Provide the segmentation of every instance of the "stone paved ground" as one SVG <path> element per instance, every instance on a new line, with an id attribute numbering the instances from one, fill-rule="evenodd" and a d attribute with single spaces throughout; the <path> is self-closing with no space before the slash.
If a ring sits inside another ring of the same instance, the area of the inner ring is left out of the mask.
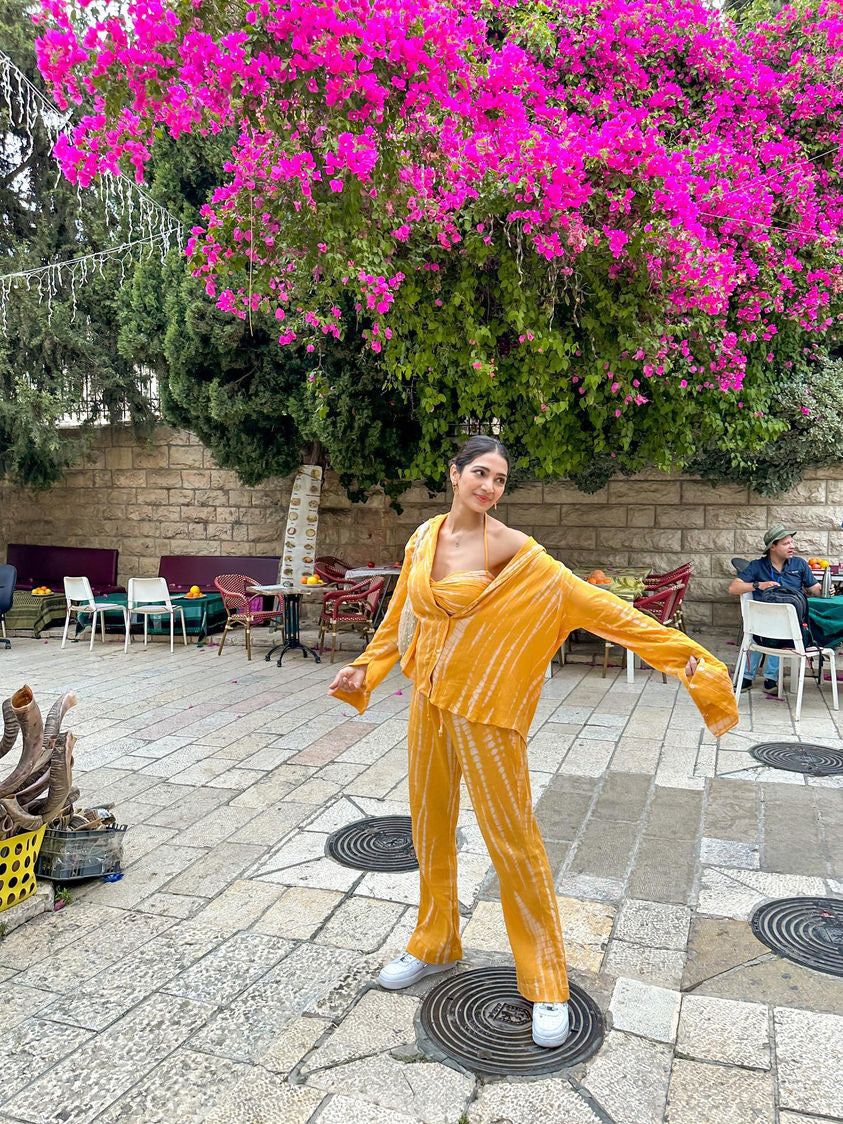
<path id="1" fill-rule="evenodd" d="M 843 778 L 816 780 L 754 766 L 747 750 L 758 739 L 795 736 L 788 706 L 754 692 L 742 701 L 743 723 L 718 743 L 706 733 L 687 695 L 646 670 L 628 687 L 623 675 L 570 664 L 546 683 L 529 745 L 534 793 L 558 886 L 573 977 L 598 1000 L 610 1028 L 601 1051 L 585 1065 L 543 1081 L 479 1081 L 418 1054 L 413 1023 L 425 983 L 411 993 L 383 993 L 372 986 L 379 964 L 402 948 L 414 922 L 416 875 L 358 874 L 323 857 L 327 833 L 365 814 L 406 813 L 406 682 L 393 675 L 362 721 L 324 694 L 333 669 L 288 657 L 282 671 L 258 658 L 248 665 L 242 648 L 168 651 L 161 643 L 123 655 L 120 643 L 60 647 L 53 641 L 18 640 L 0 658 L 3 697 L 27 680 L 45 705 L 69 685 L 81 698 L 69 725 L 79 736 L 76 773 L 85 804 L 114 800 L 127 833 L 123 881 L 85 885 L 66 911 L 39 917 L 0 942 L 0 1120 L 35 1122 L 265 1122 L 337 1124 L 597 1122 L 695 1124 L 797 1124 L 843 1117 L 843 981 L 784 962 L 753 939 L 746 920 L 756 904 L 773 895 L 843 893 Z M 460 892 L 467 966 L 507 959 L 496 882 L 470 806 L 464 799 L 460 822 Z M 800 736 L 840 747 L 840 719 L 812 685 L 807 688 Z"/>

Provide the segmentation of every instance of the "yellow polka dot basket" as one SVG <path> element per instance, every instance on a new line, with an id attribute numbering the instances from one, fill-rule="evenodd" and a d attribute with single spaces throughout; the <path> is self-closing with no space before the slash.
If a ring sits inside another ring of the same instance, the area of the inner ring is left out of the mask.
<path id="1" fill-rule="evenodd" d="M 0 840 L 0 912 L 10 908 L 29 898 L 36 890 L 35 866 L 46 828 L 46 824 L 35 831 Z"/>

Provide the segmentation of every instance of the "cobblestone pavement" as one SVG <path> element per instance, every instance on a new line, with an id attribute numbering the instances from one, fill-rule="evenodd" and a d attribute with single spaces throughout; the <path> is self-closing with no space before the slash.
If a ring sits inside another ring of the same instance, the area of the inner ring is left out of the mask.
<path id="1" fill-rule="evenodd" d="M 84 806 L 113 800 L 127 832 L 123 881 L 85 884 L 65 911 L 42 916 L 10 933 L 0 946 L 0 1120 L 33 1122 L 266 1122 L 336 1124 L 597 1122 L 695 1124 L 799 1124 L 843 1117 L 843 980 L 785 962 L 755 940 L 746 921 L 756 904 L 771 896 L 843 893 L 843 778 L 812 779 L 755 765 L 747 750 L 764 738 L 796 739 L 788 703 L 765 699 L 759 687 L 742 699 L 742 726 L 716 744 L 681 688 L 644 669 L 628 687 L 623 673 L 570 664 L 546 681 L 530 741 L 533 790 L 560 896 L 572 976 L 598 1001 L 609 1028 L 601 1050 L 586 1064 L 537 1081 L 478 1080 L 418 1053 L 413 1019 L 429 980 L 409 993 L 384 993 L 373 985 L 380 963 L 402 949 L 415 921 L 416 874 L 359 874 L 324 857 L 327 833 L 367 814 L 406 813 L 406 720 L 410 687 L 396 672 L 362 720 L 324 693 L 334 669 L 289 655 L 282 670 L 237 647 L 175 650 L 158 643 L 123 655 L 120 643 L 60 647 L 52 641 L 17 640 L 0 658 L 3 697 L 26 680 L 44 705 L 70 685 L 81 699 L 67 724 L 79 737 L 76 772 Z M 460 892 L 467 966 L 508 960 L 496 881 L 466 798 L 460 817 Z M 800 736 L 840 748 L 840 718 L 809 683 Z M 728 661 L 735 649 L 709 638 Z"/>

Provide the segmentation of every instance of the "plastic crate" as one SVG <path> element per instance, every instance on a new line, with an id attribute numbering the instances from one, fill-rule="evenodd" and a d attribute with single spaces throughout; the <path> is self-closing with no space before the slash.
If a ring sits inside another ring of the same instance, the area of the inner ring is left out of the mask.
<path id="1" fill-rule="evenodd" d="M 123 842 L 127 824 L 95 830 L 79 830 L 47 829 L 37 864 L 37 875 L 61 882 L 93 878 L 121 871 Z"/>
<path id="2" fill-rule="evenodd" d="M 45 831 L 43 826 L 35 831 L 0 840 L 0 912 L 16 905 L 30 897 L 36 891 L 36 861 Z"/>

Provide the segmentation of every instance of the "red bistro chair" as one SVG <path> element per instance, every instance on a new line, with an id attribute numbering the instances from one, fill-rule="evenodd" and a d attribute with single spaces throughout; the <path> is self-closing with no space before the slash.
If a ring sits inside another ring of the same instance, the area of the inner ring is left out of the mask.
<path id="1" fill-rule="evenodd" d="M 229 628 L 239 625 L 244 627 L 247 656 L 251 661 L 251 627 L 269 620 L 280 620 L 283 628 L 284 611 L 283 606 L 269 610 L 255 610 L 250 607 L 250 602 L 256 598 L 254 594 L 248 592 L 249 587 L 261 584 L 255 579 L 246 575 L 230 574 L 218 575 L 214 580 L 214 584 L 221 595 L 227 618 L 217 655 L 221 655 Z"/>
<path id="2" fill-rule="evenodd" d="M 324 595 L 319 627 L 318 648 L 321 654 L 324 650 L 324 640 L 326 632 L 331 631 L 332 641 L 330 662 L 333 663 L 336 649 L 337 633 L 340 626 L 347 626 L 362 634 L 367 644 L 375 630 L 373 619 L 381 598 L 385 582 L 383 576 L 362 582 L 347 589 L 329 592 Z"/>
<path id="3" fill-rule="evenodd" d="M 320 556 L 315 559 L 314 566 L 315 573 L 326 582 L 336 585 L 351 585 L 354 583 L 347 580 L 345 576 L 350 567 L 342 560 L 333 556 Z"/>
<path id="4" fill-rule="evenodd" d="M 633 603 L 633 607 L 645 613 L 667 627 L 675 627 L 674 620 L 674 611 L 679 593 L 684 591 L 681 585 L 670 585 L 654 592 L 649 592 L 638 598 Z M 604 656 L 602 677 L 606 677 L 608 670 L 608 659 L 611 643 L 607 640 L 604 645 Z M 666 682 L 666 676 L 662 673 L 663 682 Z"/>
<path id="5" fill-rule="evenodd" d="M 671 571 L 660 574 L 650 574 L 644 579 L 646 595 L 663 589 L 668 586 L 675 585 L 681 586 L 681 591 L 678 595 L 671 611 L 670 622 L 671 626 L 686 631 L 682 609 L 682 603 L 686 595 L 693 572 L 693 562 L 688 562 Z"/>

